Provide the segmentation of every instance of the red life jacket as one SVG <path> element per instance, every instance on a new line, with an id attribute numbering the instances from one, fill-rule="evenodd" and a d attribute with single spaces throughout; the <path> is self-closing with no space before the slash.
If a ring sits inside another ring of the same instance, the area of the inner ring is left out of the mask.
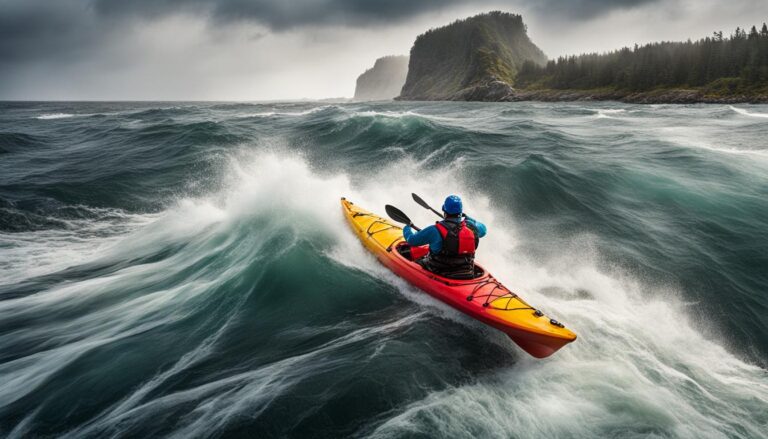
<path id="1" fill-rule="evenodd" d="M 451 278 L 462 279 L 470 279 L 475 276 L 474 261 L 475 250 L 480 242 L 476 231 L 473 226 L 465 221 L 458 223 L 451 221 L 436 222 L 436 226 L 442 238 L 442 249 L 436 253 L 430 253 L 424 262 L 425 268 L 434 273 Z"/>
<path id="2" fill-rule="evenodd" d="M 479 243 L 479 239 L 473 228 L 464 221 L 457 223 L 449 221 L 436 222 L 436 226 L 443 239 L 443 244 L 440 252 L 442 255 L 451 257 L 456 256 L 468 256 L 473 257 L 476 249 Z"/>

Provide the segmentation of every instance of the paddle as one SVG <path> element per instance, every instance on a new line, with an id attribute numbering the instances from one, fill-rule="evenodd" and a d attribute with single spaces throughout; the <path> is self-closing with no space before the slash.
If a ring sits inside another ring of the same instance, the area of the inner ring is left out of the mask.
<path id="1" fill-rule="evenodd" d="M 415 226 L 407 215 L 397 208 L 391 205 L 385 205 L 385 209 L 388 215 L 394 220 L 398 222 L 403 223 L 408 225 L 415 230 L 418 231 L 421 229 Z"/>
<path id="2" fill-rule="evenodd" d="M 412 192 L 412 197 L 416 203 L 425 208 L 429 210 L 430 210 L 441 218 L 443 218 L 443 214 L 437 211 L 430 206 L 420 197 L 416 194 Z M 467 217 L 467 215 L 465 214 L 461 214 L 465 217 Z"/>
<path id="3" fill-rule="evenodd" d="M 412 192 L 412 197 L 415 202 L 426 209 L 430 210 L 441 218 L 443 218 L 443 214 L 442 214 L 434 209 L 430 206 L 420 197 L 416 194 Z"/>

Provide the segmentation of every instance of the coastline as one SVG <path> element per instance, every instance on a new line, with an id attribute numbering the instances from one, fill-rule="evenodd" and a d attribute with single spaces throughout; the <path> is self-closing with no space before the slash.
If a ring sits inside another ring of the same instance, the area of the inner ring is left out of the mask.
<path id="1" fill-rule="evenodd" d="M 763 90 L 753 93 L 725 93 L 706 89 L 684 88 L 668 88 L 645 91 L 637 91 L 610 89 L 551 89 L 547 88 L 533 89 L 516 89 L 503 82 L 496 80 L 485 84 L 468 87 L 450 97 L 410 96 L 398 96 L 393 100 L 400 101 L 429 101 L 506 102 L 532 101 L 551 102 L 592 101 L 614 101 L 637 104 L 695 104 L 699 103 L 720 104 L 768 104 L 768 90 Z"/>
<path id="2" fill-rule="evenodd" d="M 756 94 L 752 95 L 744 94 L 719 95 L 695 89 L 665 89 L 642 92 L 600 89 L 596 90 L 558 89 L 542 89 L 538 90 L 515 90 L 510 94 L 504 97 L 501 101 L 533 101 L 554 102 L 577 101 L 616 101 L 639 104 L 691 104 L 700 103 L 723 104 L 736 104 L 740 103 L 759 104 L 768 103 L 768 94 Z"/>

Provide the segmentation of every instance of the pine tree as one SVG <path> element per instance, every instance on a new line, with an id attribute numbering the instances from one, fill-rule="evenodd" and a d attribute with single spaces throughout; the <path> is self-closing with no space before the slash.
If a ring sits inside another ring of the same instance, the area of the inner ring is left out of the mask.
<path id="1" fill-rule="evenodd" d="M 563 57 L 549 61 L 544 68 L 529 62 L 524 64 L 518 76 L 521 87 L 535 82 L 547 87 L 562 89 L 586 89 L 600 87 L 610 87 L 623 90 L 647 91 L 657 87 L 706 87 L 720 79 L 729 78 L 717 86 L 726 93 L 744 93 L 746 88 L 768 88 L 768 25 L 764 24 L 759 32 L 755 25 L 748 31 L 739 27 L 728 37 L 723 37 L 722 31 L 714 32 L 712 37 L 706 37 L 697 41 L 665 42 L 633 46 L 602 54 L 594 53 Z"/>

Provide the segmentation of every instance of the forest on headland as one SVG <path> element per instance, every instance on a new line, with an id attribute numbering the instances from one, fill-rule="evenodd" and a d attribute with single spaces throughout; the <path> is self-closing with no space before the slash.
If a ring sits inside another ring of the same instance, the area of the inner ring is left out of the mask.
<path id="1" fill-rule="evenodd" d="M 705 38 L 680 42 L 665 41 L 627 47 L 607 52 L 565 56 L 549 60 L 527 35 L 527 28 L 520 15 L 497 11 L 493 11 L 454 22 L 419 35 L 411 49 L 405 80 L 398 97 L 393 90 L 390 94 L 398 100 L 518 101 L 531 100 L 547 101 L 612 100 L 636 103 L 768 103 L 768 25 L 753 26 L 749 29 L 738 27 L 729 36 L 717 31 Z"/>
<path id="2" fill-rule="evenodd" d="M 596 53 L 560 57 L 543 65 L 528 60 L 523 64 L 516 78 L 515 88 L 527 90 L 618 90 L 630 92 L 645 92 L 663 89 L 697 89 L 711 96 L 730 96 L 736 94 L 768 94 L 768 26 L 764 23 L 759 31 L 755 25 L 748 31 L 739 27 L 730 35 L 724 37 L 721 31 L 697 41 L 652 43 L 600 54 Z"/>

